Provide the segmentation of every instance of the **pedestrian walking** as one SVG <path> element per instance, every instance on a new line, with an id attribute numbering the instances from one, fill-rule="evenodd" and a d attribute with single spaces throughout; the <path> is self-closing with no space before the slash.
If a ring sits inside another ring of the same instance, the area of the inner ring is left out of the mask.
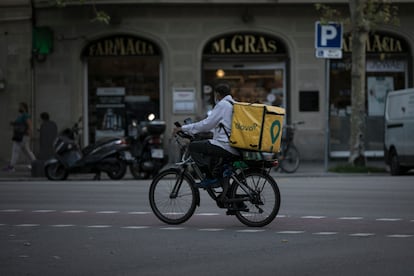
<path id="1" fill-rule="evenodd" d="M 39 130 L 39 150 L 38 159 L 41 160 L 46 160 L 50 158 L 54 155 L 53 143 L 57 136 L 58 129 L 56 124 L 54 121 L 50 120 L 50 115 L 46 112 L 41 112 L 40 116 L 42 123 Z"/>
<path id="2" fill-rule="evenodd" d="M 13 140 L 11 159 L 9 165 L 4 168 L 3 167 L 3 171 L 7 171 L 11 172 L 15 170 L 15 166 L 19 159 L 21 151 L 32 161 L 37 160 L 30 148 L 30 141 L 32 134 L 32 124 L 31 115 L 29 114 L 28 105 L 24 102 L 20 102 L 18 110 L 19 114 L 15 121 L 10 123 L 13 127 L 13 131 L 12 142 Z"/>

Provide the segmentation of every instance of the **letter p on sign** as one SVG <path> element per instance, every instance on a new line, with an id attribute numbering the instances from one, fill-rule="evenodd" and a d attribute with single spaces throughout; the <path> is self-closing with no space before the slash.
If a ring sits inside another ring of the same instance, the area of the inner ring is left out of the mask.
<path id="1" fill-rule="evenodd" d="M 342 47 L 342 25 L 339 23 L 331 22 L 326 24 L 322 24 L 318 21 L 315 25 L 315 48 L 332 48 L 341 49 Z"/>

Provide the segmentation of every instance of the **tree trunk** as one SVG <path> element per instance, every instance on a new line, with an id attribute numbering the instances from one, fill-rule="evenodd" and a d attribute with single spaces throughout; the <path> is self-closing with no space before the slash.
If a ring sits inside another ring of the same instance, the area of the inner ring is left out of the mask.
<path id="1" fill-rule="evenodd" d="M 365 105 L 366 97 L 365 84 L 366 80 L 365 76 L 366 60 L 366 51 L 365 49 L 369 31 L 369 26 L 364 19 L 363 9 L 365 0 L 350 0 L 350 9 L 352 29 L 352 67 L 351 94 L 352 108 L 351 119 L 350 156 L 348 162 L 353 165 L 366 166 L 365 147 L 366 119 L 366 110 Z"/>

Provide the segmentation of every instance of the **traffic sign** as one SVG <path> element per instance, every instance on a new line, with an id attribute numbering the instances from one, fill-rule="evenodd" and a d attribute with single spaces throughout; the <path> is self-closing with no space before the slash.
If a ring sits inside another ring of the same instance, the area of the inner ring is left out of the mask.
<path id="1" fill-rule="evenodd" d="M 342 57 L 342 50 L 340 49 L 316 49 L 316 57 L 319 58 L 324 58 L 337 59 L 341 59 Z"/>
<path id="2" fill-rule="evenodd" d="M 324 24 L 318 21 L 315 24 L 315 48 L 319 49 L 322 48 L 331 48 L 342 49 L 342 23 L 331 22 Z"/>

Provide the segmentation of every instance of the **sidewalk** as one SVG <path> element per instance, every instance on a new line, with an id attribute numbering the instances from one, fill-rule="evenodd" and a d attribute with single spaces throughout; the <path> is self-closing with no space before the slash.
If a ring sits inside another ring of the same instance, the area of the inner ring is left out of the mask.
<path id="1" fill-rule="evenodd" d="M 329 172 L 325 170 L 325 164 L 323 160 L 312 161 L 306 160 L 301 162 L 299 169 L 294 173 L 284 173 L 279 170 L 271 173 L 274 177 L 316 177 L 340 175 L 368 175 L 363 173 L 356 174 L 340 173 Z M 8 172 L 0 171 L 0 181 L 47 181 L 47 177 L 32 177 L 30 168 L 24 165 L 20 165 L 16 167 L 15 172 Z M 70 180 L 92 180 L 94 175 L 92 174 L 73 174 L 68 176 Z M 381 168 L 387 168 L 383 160 L 368 160 L 367 166 Z M 328 168 L 334 167 L 340 164 L 346 164 L 346 160 L 333 161 L 331 160 L 328 164 Z M 126 176 L 122 180 L 134 180 L 128 169 Z M 109 180 L 105 173 L 102 173 L 102 180 Z M 389 173 L 375 173 L 375 175 L 389 175 Z"/>

